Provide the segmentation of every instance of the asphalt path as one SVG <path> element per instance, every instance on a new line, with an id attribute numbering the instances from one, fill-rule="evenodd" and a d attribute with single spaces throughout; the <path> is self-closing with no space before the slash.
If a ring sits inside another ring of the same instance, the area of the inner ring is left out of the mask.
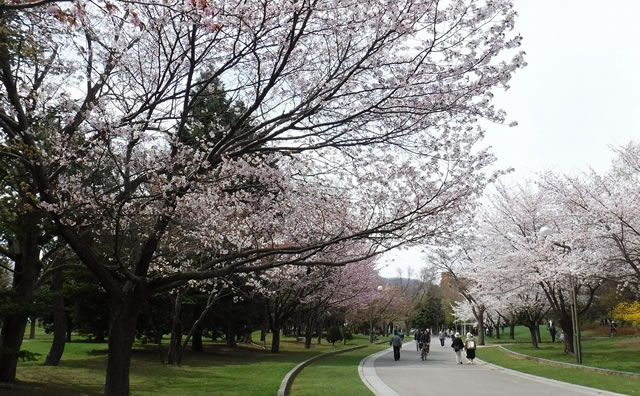
<path id="1" fill-rule="evenodd" d="M 506 395 L 529 396 L 554 395 L 562 396 L 581 395 L 616 395 L 613 393 L 533 376 L 501 368 L 487 363 L 475 361 L 473 365 L 468 365 L 463 350 L 463 365 L 456 364 L 455 354 L 450 346 L 451 340 L 447 339 L 443 348 L 437 339 L 431 345 L 431 350 L 426 361 L 422 361 L 413 341 L 402 346 L 400 361 L 394 361 L 391 349 L 370 356 L 361 363 L 360 373 L 364 381 L 376 395 L 387 396 L 455 395 L 492 396 Z M 477 357 L 482 358 L 482 347 L 477 350 Z"/>

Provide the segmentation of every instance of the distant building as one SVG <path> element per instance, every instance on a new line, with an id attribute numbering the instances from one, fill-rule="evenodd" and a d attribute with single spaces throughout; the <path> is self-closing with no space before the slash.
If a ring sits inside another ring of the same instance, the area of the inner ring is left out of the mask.
<path id="1" fill-rule="evenodd" d="M 463 297 L 459 292 L 460 288 L 457 282 L 464 281 L 463 279 L 456 281 L 452 274 L 448 272 L 442 272 L 441 275 L 440 287 L 441 287 L 443 297 L 452 302 L 456 301 L 460 301 Z"/>

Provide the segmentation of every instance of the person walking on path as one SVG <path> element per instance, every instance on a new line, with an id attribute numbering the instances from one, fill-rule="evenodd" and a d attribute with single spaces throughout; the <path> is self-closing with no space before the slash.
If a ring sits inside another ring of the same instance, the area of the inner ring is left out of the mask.
<path id="1" fill-rule="evenodd" d="M 429 352 L 430 343 L 431 339 L 429 330 L 425 329 L 421 336 L 421 360 L 426 360 Z"/>
<path id="2" fill-rule="evenodd" d="M 555 343 L 556 336 L 557 332 L 557 329 L 552 325 L 549 330 L 552 339 L 552 343 Z"/>
<path id="3" fill-rule="evenodd" d="M 400 350 L 402 346 L 402 339 L 399 334 L 400 333 L 395 333 L 392 337 L 389 344 L 393 346 L 394 357 L 394 361 L 398 361 L 400 358 Z"/>
<path id="4" fill-rule="evenodd" d="M 617 330 L 617 325 L 614 320 L 613 322 L 612 320 L 610 328 L 610 337 L 613 338 L 616 336 Z"/>
<path id="5" fill-rule="evenodd" d="M 439 333 L 439 338 L 441 345 L 441 347 L 444 347 L 445 343 L 446 333 L 443 328 Z"/>
<path id="6" fill-rule="evenodd" d="M 414 338 L 416 345 L 416 350 L 419 351 L 420 351 L 421 346 L 420 345 L 420 340 L 422 335 L 420 330 L 418 328 L 414 334 Z"/>
<path id="7" fill-rule="evenodd" d="M 467 332 L 467 336 L 464 347 L 466 351 L 466 355 L 468 362 L 468 364 L 473 364 L 473 360 L 475 359 L 476 351 L 476 343 L 472 334 Z"/>
<path id="8" fill-rule="evenodd" d="M 459 364 L 463 364 L 462 359 L 461 352 L 464 347 L 464 343 L 460 337 L 460 333 L 456 332 L 453 337 L 452 343 L 451 346 L 453 348 L 456 355 L 456 362 Z"/>

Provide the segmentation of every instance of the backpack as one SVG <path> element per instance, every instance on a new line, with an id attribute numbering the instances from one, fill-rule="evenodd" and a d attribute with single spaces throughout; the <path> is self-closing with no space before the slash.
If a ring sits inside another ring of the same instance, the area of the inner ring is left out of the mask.
<path id="1" fill-rule="evenodd" d="M 471 340 L 467 342 L 467 349 L 471 349 L 472 350 L 476 349 L 475 341 L 473 340 Z"/>

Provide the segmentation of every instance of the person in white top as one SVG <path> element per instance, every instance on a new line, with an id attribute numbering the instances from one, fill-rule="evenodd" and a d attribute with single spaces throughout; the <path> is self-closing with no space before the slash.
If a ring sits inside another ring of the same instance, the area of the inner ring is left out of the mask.
<path id="1" fill-rule="evenodd" d="M 468 363 L 469 364 L 473 364 L 473 360 L 475 359 L 476 355 L 476 343 L 472 334 L 467 332 L 467 336 L 464 347 L 466 351 L 466 355 Z"/>

